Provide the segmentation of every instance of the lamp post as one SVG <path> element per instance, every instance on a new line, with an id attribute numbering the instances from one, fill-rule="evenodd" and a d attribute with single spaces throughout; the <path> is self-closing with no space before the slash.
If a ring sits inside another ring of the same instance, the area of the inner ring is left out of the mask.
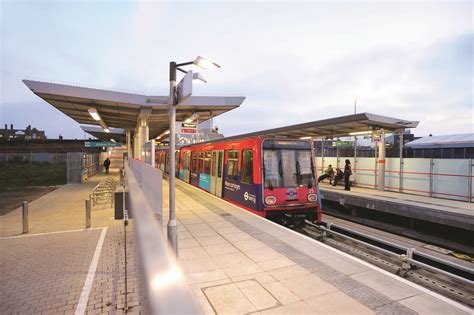
<path id="1" fill-rule="evenodd" d="M 177 70 L 186 73 L 187 72 L 179 68 L 179 67 L 193 64 L 205 70 L 208 69 L 215 69 L 220 67 L 219 65 L 205 58 L 199 56 L 193 61 L 182 63 L 170 62 L 169 80 L 170 84 L 169 101 L 169 154 L 168 152 L 170 166 L 169 171 L 169 220 L 167 226 L 167 233 L 168 239 L 177 257 L 178 254 L 178 248 L 177 225 L 175 209 L 175 156 L 176 106 L 178 102 L 176 95 L 176 78 Z M 206 82 L 199 74 L 193 75 L 193 79 L 200 80 Z"/>

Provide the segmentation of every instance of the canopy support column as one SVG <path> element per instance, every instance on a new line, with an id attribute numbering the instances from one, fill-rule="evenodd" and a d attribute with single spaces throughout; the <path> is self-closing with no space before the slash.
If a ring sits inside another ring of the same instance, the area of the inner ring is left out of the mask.
<path id="1" fill-rule="evenodd" d="M 385 190 L 385 161 L 386 156 L 385 151 L 385 134 L 383 129 L 381 129 L 381 136 L 379 144 L 378 157 L 378 190 L 383 191 Z"/>

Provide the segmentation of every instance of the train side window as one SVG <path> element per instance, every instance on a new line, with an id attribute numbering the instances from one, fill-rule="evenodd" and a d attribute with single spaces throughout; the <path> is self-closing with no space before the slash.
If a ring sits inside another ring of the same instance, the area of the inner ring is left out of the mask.
<path id="1" fill-rule="evenodd" d="M 205 154 L 204 163 L 204 173 L 206 174 L 210 174 L 211 160 L 211 151 L 207 151 Z"/>
<path id="2" fill-rule="evenodd" d="M 198 169 L 198 173 L 203 173 L 203 166 L 204 156 L 204 152 L 200 152 L 199 155 Z"/>
<path id="3" fill-rule="evenodd" d="M 196 172 L 197 157 L 197 153 L 196 152 L 192 152 L 191 161 L 191 172 Z"/>
<path id="4" fill-rule="evenodd" d="M 243 150 L 242 153 L 241 177 L 241 182 L 244 183 L 249 184 L 253 184 L 253 151 L 250 149 L 246 150 Z"/>
<path id="5" fill-rule="evenodd" d="M 228 179 L 237 180 L 238 174 L 238 150 L 229 150 L 228 152 L 227 171 L 227 177 Z"/>
<path id="6" fill-rule="evenodd" d="M 218 171 L 217 169 L 218 178 L 221 178 L 222 176 L 222 169 L 221 167 L 223 163 L 223 152 L 221 151 L 219 152 L 218 153 Z"/>

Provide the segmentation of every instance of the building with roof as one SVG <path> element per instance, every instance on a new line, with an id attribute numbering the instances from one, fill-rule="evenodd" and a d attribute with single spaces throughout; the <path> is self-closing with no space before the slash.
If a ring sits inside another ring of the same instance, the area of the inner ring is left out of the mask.
<path id="1" fill-rule="evenodd" d="M 474 133 L 468 133 L 466 134 L 443 135 L 437 136 L 431 136 L 420 138 L 405 144 L 404 148 L 406 157 L 423 158 L 441 158 L 464 159 L 474 158 Z"/>
<path id="2" fill-rule="evenodd" d="M 24 129 L 14 129 L 13 124 L 10 124 L 10 128 L 8 128 L 8 124 L 5 124 L 5 128 L 0 130 L 0 141 L 23 140 L 45 140 L 46 138 L 45 131 L 41 131 L 33 127 L 33 129 L 30 124 Z"/>

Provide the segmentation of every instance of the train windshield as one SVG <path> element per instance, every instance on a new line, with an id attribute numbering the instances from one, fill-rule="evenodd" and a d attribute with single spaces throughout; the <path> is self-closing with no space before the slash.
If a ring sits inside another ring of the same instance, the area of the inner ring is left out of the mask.
<path id="1" fill-rule="evenodd" d="M 275 188 L 312 186 L 314 181 L 314 173 L 311 150 L 311 145 L 307 142 L 300 141 L 276 140 L 265 140 L 263 146 L 264 187 L 272 189 Z"/>

